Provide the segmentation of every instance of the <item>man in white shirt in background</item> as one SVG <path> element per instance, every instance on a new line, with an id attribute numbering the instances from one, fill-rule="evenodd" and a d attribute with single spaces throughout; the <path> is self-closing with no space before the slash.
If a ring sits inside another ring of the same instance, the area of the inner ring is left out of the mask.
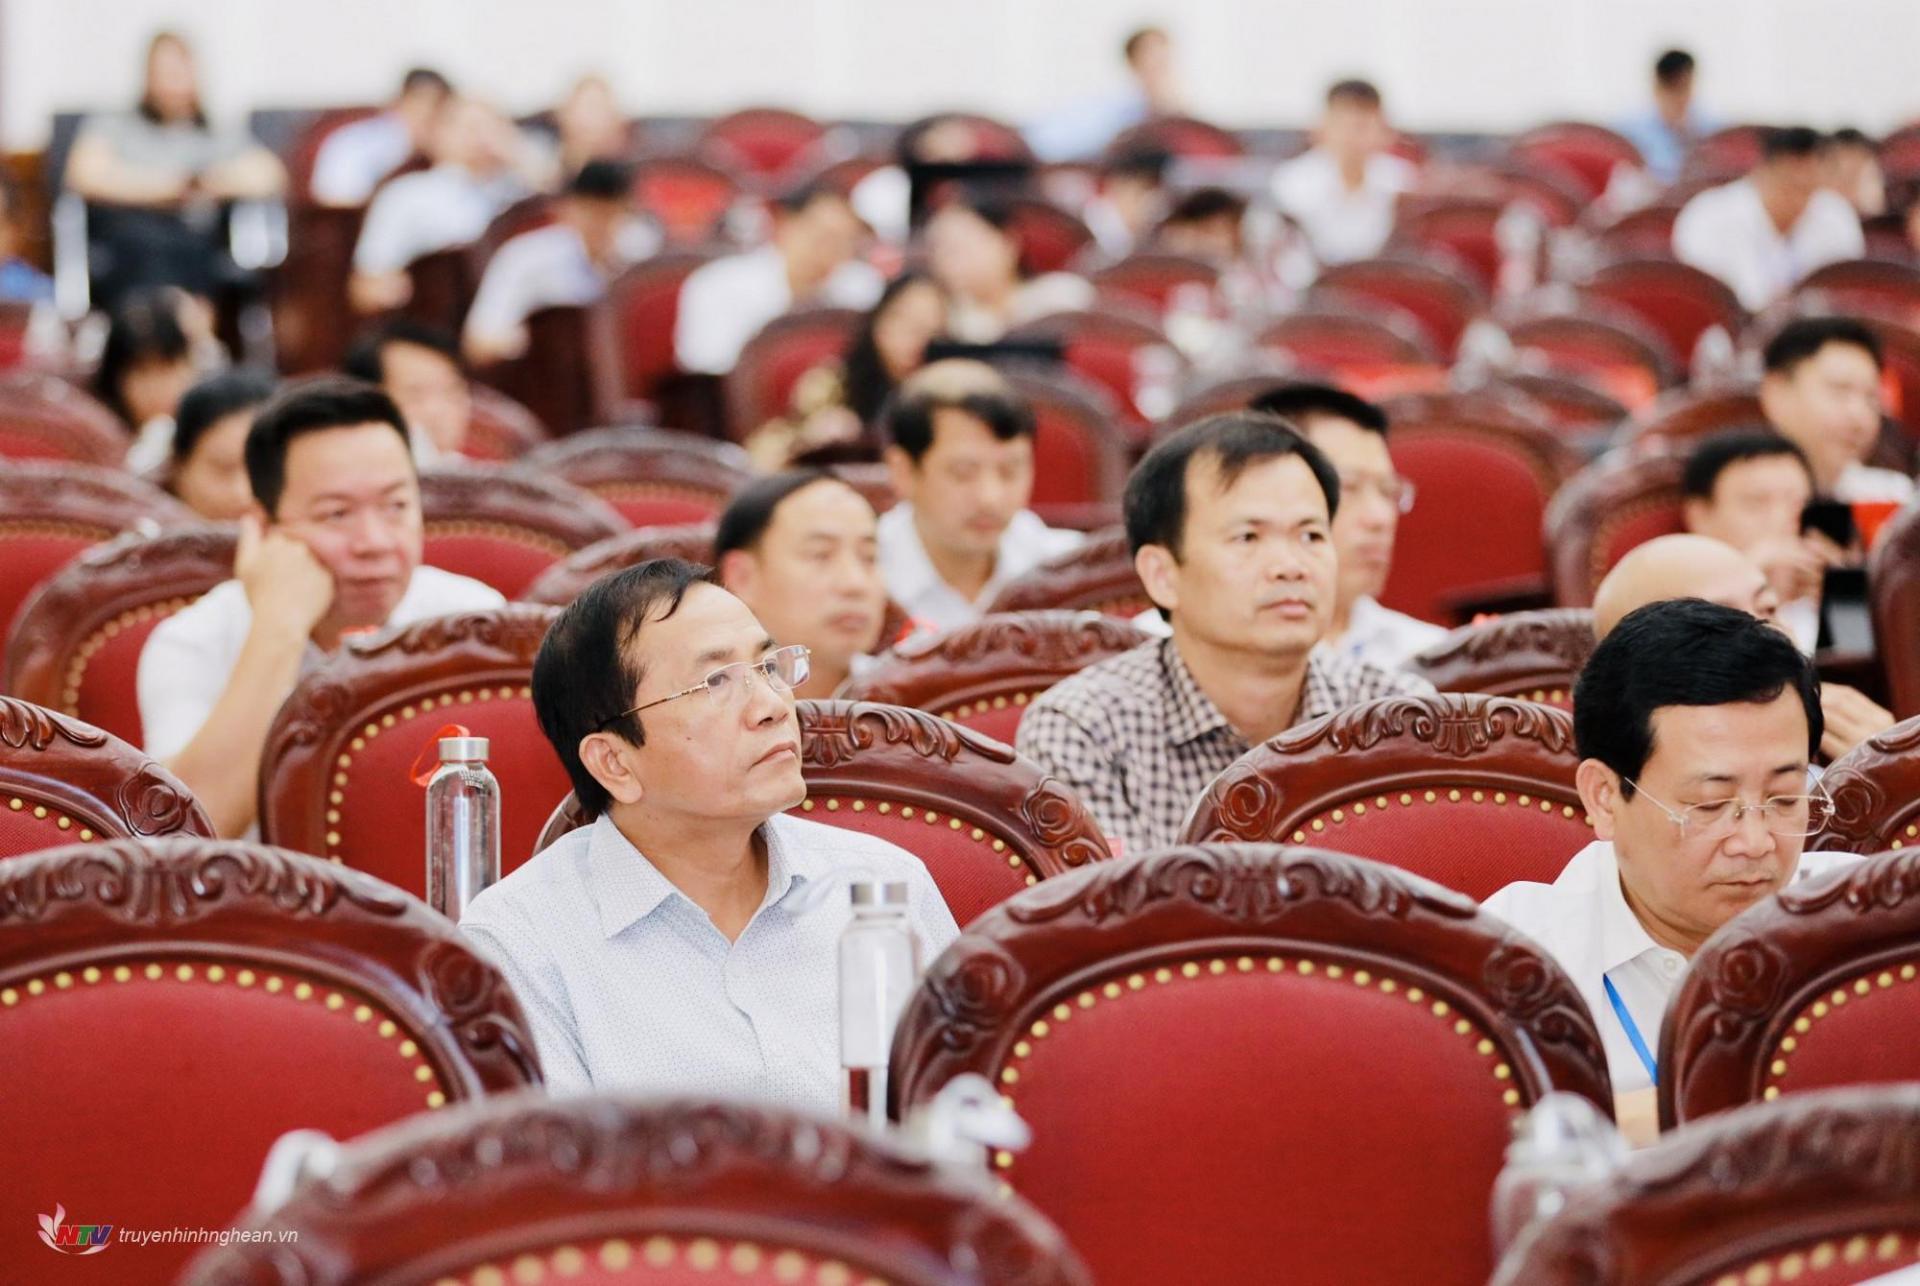
<path id="1" fill-rule="evenodd" d="M 461 345 L 466 358 L 476 366 L 524 355 L 528 346 L 527 317 L 544 308 L 588 305 L 604 296 L 607 282 L 628 264 L 647 257 L 660 247 L 660 233 L 633 212 L 630 167 L 611 160 L 592 160 L 572 177 L 556 203 L 554 222 L 508 239 L 489 259 L 464 324 Z"/>
<path id="2" fill-rule="evenodd" d="M 470 429 L 473 405 L 471 388 L 458 348 L 448 331 L 401 315 L 361 333 L 348 348 L 341 364 L 345 374 L 379 386 L 395 401 L 408 427 L 416 464 L 424 468 L 461 457 Z"/>
<path id="3" fill-rule="evenodd" d="M 845 196 L 828 187 L 803 187 L 777 201 L 770 244 L 706 264 L 690 275 L 680 291 L 674 339 L 677 362 L 685 371 L 719 375 L 731 371 L 744 345 L 767 323 L 796 307 L 815 304 L 864 309 L 875 303 L 885 282 L 874 268 L 856 258 L 866 231 Z"/>
<path id="4" fill-rule="evenodd" d="M 1381 252 L 1391 234 L 1398 197 L 1413 186 L 1418 171 L 1412 163 L 1391 153 L 1394 134 L 1386 121 L 1379 89 L 1364 80 L 1342 80 L 1328 90 L 1323 118 L 1314 133 L 1314 148 L 1276 168 L 1271 189 L 1278 208 L 1301 225 L 1313 253 L 1321 264 L 1331 265 L 1369 258 Z"/>
<path id="5" fill-rule="evenodd" d="M 1697 194 L 1684 206 L 1675 222 L 1672 239 L 1676 257 L 1719 278 L 1733 290 L 1745 308 L 1756 313 L 1784 297 L 1809 272 L 1831 262 L 1861 258 L 1866 247 L 1860 221 L 1847 199 L 1822 186 L 1820 134 L 1806 126 L 1768 130 L 1760 163 L 1744 178 Z"/>
<path id="6" fill-rule="evenodd" d="M 1802 450 L 1811 468 L 1817 496 L 1850 504 L 1869 502 L 1903 503 L 1914 495 L 1915 479 L 1899 471 L 1868 465 L 1882 432 L 1883 351 L 1878 337 L 1867 324 L 1850 317 L 1807 317 L 1788 322 L 1763 349 L 1764 375 L 1758 396 L 1767 421 Z"/>
<path id="7" fill-rule="evenodd" d="M 247 437 L 245 457 L 257 510 L 244 521 L 233 578 L 155 627 L 139 658 L 137 690 L 146 750 L 177 774 L 203 804 L 221 836 L 243 836 L 255 823 L 257 781 L 266 737 L 279 707 L 302 675 L 352 634 L 403 626 L 434 616 L 501 606 L 501 594 L 476 581 L 422 565 L 423 533 L 419 488 L 403 418 L 387 394 L 358 380 L 326 377 L 290 386 L 261 409 Z"/>
<path id="8" fill-rule="evenodd" d="M 1382 409 L 1340 388 L 1318 384 L 1298 384 L 1281 387 L 1254 400 L 1253 409 L 1276 414 L 1294 426 L 1327 458 L 1339 476 L 1340 503 L 1331 528 L 1339 568 L 1333 614 L 1321 645 L 1348 660 L 1360 660 L 1388 670 L 1402 668 L 1413 656 L 1446 637 L 1446 629 L 1381 605 L 1377 600 L 1388 579 L 1399 518 L 1412 507 L 1414 485 L 1398 475 L 1387 447 L 1389 420 Z"/>
<path id="9" fill-rule="evenodd" d="M 1049 528 L 1027 508 L 1033 491 L 1035 423 L 1030 408 L 996 371 L 979 361 L 945 360 L 931 364 L 907 379 L 882 414 L 886 462 L 899 501 L 878 522 L 880 565 L 889 595 L 917 621 L 943 630 L 978 618 L 1004 583 L 1080 546 L 1083 533 Z"/>
<path id="10" fill-rule="evenodd" d="M 664 558 L 602 577 L 562 612 L 542 644 L 531 678 L 535 710 L 592 824 L 566 835 L 472 901 L 461 929 L 502 968 L 527 1015 L 550 1093 L 615 1090 L 753 1098 L 831 1115 L 844 1111 L 840 1059 L 838 941 L 851 916 L 848 883 L 856 878 L 905 883 L 922 960 L 929 963 L 958 935 L 954 920 L 922 862 L 882 839 L 788 815 L 806 796 L 794 689 L 807 678 L 806 648 L 775 640 L 739 599 L 714 584 L 707 569 Z"/>
<path id="11" fill-rule="evenodd" d="M 1688 532 L 1725 542 L 1760 566 L 1779 603 L 1778 621 L 1805 653 L 1811 654 L 1817 642 L 1822 578 L 1825 568 L 1841 562 L 1846 554 L 1818 531 L 1802 531 L 1802 514 L 1815 493 L 1812 471 L 1804 453 L 1792 441 L 1770 429 L 1734 430 L 1714 434 L 1702 439 L 1689 455 L 1682 475 L 1683 521 Z"/>
<path id="12" fill-rule="evenodd" d="M 513 202 L 546 185 L 552 177 L 552 163 L 529 144 L 510 120 L 479 99 L 457 96 L 446 103 L 437 117 L 430 153 L 434 167 L 394 179 L 379 190 L 370 204 L 355 249 L 348 293 L 356 310 L 367 314 L 403 307 L 412 294 L 407 266 L 425 255 L 477 241 L 495 217 Z"/>
<path id="13" fill-rule="evenodd" d="M 1693 598 L 1654 603 L 1630 613 L 1601 641 L 1582 671 L 1574 696 L 1577 786 L 1598 838 L 1576 854 L 1554 883 L 1518 882 L 1496 892 L 1482 906 L 1544 947 L 1573 979 L 1601 1033 L 1622 1128 L 1638 1143 L 1654 1133 L 1653 1090 L 1662 1020 L 1690 960 L 1704 942 L 1734 916 L 1795 881 L 1858 858 L 1801 851 L 1831 809 L 1808 773 L 1823 732 L 1818 680 L 1809 662 L 1780 631 L 1746 612 Z"/>
<path id="14" fill-rule="evenodd" d="M 322 142 L 314 161 L 309 184 L 310 194 L 320 204 L 353 208 L 365 204 L 381 182 L 417 153 L 427 152 L 437 116 L 454 92 L 441 72 L 418 66 L 406 72 L 398 96 L 382 113 L 333 129 Z"/>

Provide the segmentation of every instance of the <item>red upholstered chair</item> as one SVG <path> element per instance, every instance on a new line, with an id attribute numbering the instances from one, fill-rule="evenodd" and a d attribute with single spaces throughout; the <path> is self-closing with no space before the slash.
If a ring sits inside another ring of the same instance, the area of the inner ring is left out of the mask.
<path id="1" fill-rule="evenodd" d="M 1542 951 L 1456 894 L 1375 863 L 1322 851 L 1261 844 L 1168 849 L 1074 871 L 1014 897 L 974 923 L 935 963 L 906 1010 L 894 1045 L 893 1078 L 902 1108 L 923 1103 L 958 1073 L 986 1074 L 1034 1129 L 1029 1150 L 995 1156 L 999 1177 L 1055 1221 L 1105 1286 L 1218 1283 L 1484 1282 L 1493 1262 L 1486 1209 L 1515 1115 L 1551 1089 L 1572 1091 L 1611 1111 L 1600 1040 L 1572 984 Z"/>
<path id="2" fill-rule="evenodd" d="M 467 438 L 460 452 L 465 458 L 482 462 L 503 463 L 517 459 L 547 441 L 550 435 L 540 419 L 526 406 L 505 392 L 482 384 L 473 384 L 471 388 L 472 405 Z"/>
<path id="3" fill-rule="evenodd" d="M 194 520 L 191 512 L 156 487 L 121 471 L 94 466 L 46 461 L 10 461 L 0 473 L 0 639 L 9 630 L 18 610 L 34 589 L 77 554 L 132 527 L 155 527 Z"/>
<path id="4" fill-rule="evenodd" d="M 0 858 L 96 839 L 146 838 L 170 835 L 212 836 L 212 827 L 192 795 L 173 775 L 125 742 L 89 725 L 15 698 L 0 696 Z"/>
<path id="5" fill-rule="evenodd" d="M 483 581 L 512 599 L 540 574 L 569 553 L 627 529 L 628 523 L 608 503 L 563 480 L 529 468 L 444 467 L 421 473 L 426 563 Z"/>
<path id="6" fill-rule="evenodd" d="M 1178 386 L 1187 371 L 1189 364 L 1151 315 L 1137 309 L 1111 308 L 1057 313 L 1019 327 L 1008 336 L 1014 340 L 1048 340 L 1062 343 L 1067 367 L 1107 393 L 1121 414 L 1121 425 L 1136 445 L 1144 445 L 1151 416 L 1135 400 L 1139 382 L 1137 364 L 1142 353 L 1156 349 L 1167 365 L 1171 384 Z"/>
<path id="7" fill-rule="evenodd" d="M 1540 534 L 1549 499 L 1578 467 L 1578 456 L 1554 427 L 1530 423 L 1497 408 L 1439 399 L 1395 408 L 1389 445 L 1397 470 L 1417 486 L 1415 507 L 1401 519 L 1394 563 L 1382 601 L 1427 620 L 1452 620 L 1468 599 L 1519 585 L 1546 587 L 1547 564 Z"/>
<path id="8" fill-rule="evenodd" d="M 1699 337 L 1712 326 L 1720 326 L 1730 338 L 1738 338 L 1747 316 L 1730 287 L 1711 275 L 1693 266 L 1671 260 L 1621 260 L 1599 268 L 1582 284 L 1582 294 L 1629 310 L 1663 335 L 1679 363 L 1690 363 Z"/>
<path id="9" fill-rule="evenodd" d="M 1028 403 L 1035 417 L 1035 480 L 1030 505 L 1045 518 L 1054 507 L 1070 508 L 1119 499 L 1126 472 L 1126 445 L 1117 407 L 1104 390 L 1064 369 L 1040 373 L 1008 366 L 1001 374 Z"/>
<path id="10" fill-rule="evenodd" d="M 1192 257 L 1155 251 L 1142 251 L 1128 256 L 1093 273 L 1091 279 L 1103 300 L 1148 309 L 1161 314 L 1168 309 L 1175 291 L 1182 287 L 1199 286 L 1211 292 L 1219 286 L 1220 272 L 1217 265 Z"/>
<path id="11" fill-rule="evenodd" d="M 1744 175 L 1760 163 L 1767 127 L 1753 124 L 1727 126 L 1694 143 L 1687 156 L 1682 177 L 1702 180 L 1727 181 Z"/>
<path id="12" fill-rule="evenodd" d="M 576 435 L 535 452 L 523 464 L 596 495 L 635 528 L 705 521 L 717 516 L 734 492 L 755 476 L 746 455 L 738 446 L 670 430 L 625 427 L 590 431 Z"/>
<path id="13" fill-rule="evenodd" d="M 547 428 L 562 436 L 618 420 L 628 412 L 619 372 L 619 341 L 614 333 L 612 311 L 600 302 L 587 307 L 561 306 L 538 309 L 525 319 L 529 342 L 522 356 L 490 364 L 476 372 L 476 379 L 517 403 L 534 431 L 503 444 L 499 459 L 513 459 L 547 438 Z"/>
<path id="14" fill-rule="evenodd" d="M 1556 494 L 1547 511 L 1544 526 L 1554 598 L 1561 606 L 1590 606 L 1601 578 L 1633 547 L 1659 536 L 1683 531 L 1681 484 L 1684 456 L 1666 451 L 1614 451 L 1579 472 Z"/>
<path id="15" fill-rule="evenodd" d="M 706 158 L 685 153 L 649 156 L 633 164 L 633 193 L 636 206 L 658 222 L 670 245 L 697 246 L 714 237 L 729 210 L 752 194 L 747 181 L 733 169 Z"/>
<path id="16" fill-rule="evenodd" d="M 1625 137 L 1606 127 L 1582 122 L 1556 122 L 1531 129 L 1513 140 L 1508 149 L 1516 157 L 1552 168 L 1578 182 L 1590 200 L 1599 198 L 1607 190 L 1617 165 L 1644 168 L 1644 161 L 1635 145 Z"/>
<path id="17" fill-rule="evenodd" d="M 1641 405 L 1660 390 L 1678 384 L 1682 372 L 1663 335 L 1626 310 L 1598 310 L 1575 312 L 1554 311 L 1534 313 L 1508 323 L 1505 328 L 1523 364 L 1530 359 L 1544 361 L 1551 370 L 1590 381 L 1632 406 Z"/>
<path id="18" fill-rule="evenodd" d="M 1592 612 L 1584 607 L 1515 612 L 1486 622 L 1463 626 L 1412 659 L 1406 668 L 1430 681 L 1442 692 L 1480 693 L 1522 699 L 1570 709 L 1573 684 L 1595 645 Z"/>
<path id="19" fill-rule="evenodd" d="M 1671 200 L 1663 200 L 1640 208 L 1615 215 L 1594 227 L 1593 235 L 1598 248 L 1609 258 L 1641 261 L 1674 259 L 1672 244 L 1673 228 L 1683 205 Z"/>
<path id="20" fill-rule="evenodd" d="M 464 244 L 431 252 L 414 259 L 405 266 L 411 289 L 407 301 L 396 310 L 398 314 L 458 334 L 478 289 L 480 269 L 471 246 Z"/>
<path id="21" fill-rule="evenodd" d="M 1632 439 L 1661 439 L 1684 451 L 1690 448 L 1690 440 L 1729 429 L 1765 426 L 1766 421 L 1755 390 L 1740 388 L 1700 393 L 1687 389 L 1677 389 L 1642 409 L 1627 427 L 1627 436 Z"/>
<path id="22" fill-rule="evenodd" d="M 679 371 L 673 346 L 680 289 L 689 275 L 719 255 L 706 250 L 667 250 L 625 270 L 608 285 L 607 303 L 617 341 L 620 383 L 630 398 L 658 401 Z"/>
<path id="23" fill-rule="evenodd" d="M 911 134 L 935 122 L 954 122 L 966 127 L 970 135 L 970 159 L 986 161 L 1023 161 L 1032 162 L 1035 158 L 1021 131 L 1016 127 L 998 119 L 977 113 L 943 111 L 915 120 L 902 127 L 901 134 Z"/>
<path id="24" fill-rule="evenodd" d="M 1878 537 L 1869 564 L 1873 620 L 1894 709 L 1904 717 L 1920 715 L 1920 504 L 1909 503 L 1904 510 L 1889 520 Z"/>
<path id="25" fill-rule="evenodd" d="M 558 606 L 570 604 L 585 588 L 603 575 L 658 558 L 671 557 L 702 564 L 712 563 L 713 522 L 640 527 L 581 549 L 542 573 L 520 597 L 520 601 Z"/>
<path id="26" fill-rule="evenodd" d="M 120 464 L 132 437 L 111 411 L 85 393 L 57 377 L 32 371 L 16 370 L 0 374 L 0 459 L 47 459 L 108 466 Z"/>
<path id="27" fill-rule="evenodd" d="M 1821 833 L 1808 841 L 1806 848 L 1817 851 L 1842 851 L 1866 854 L 1920 847 L 1920 718 L 1910 718 L 1848 752 L 1829 766 L 1822 783 L 1834 801 L 1834 813 Z"/>
<path id="28" fill-rule="evenodd" d="M 1559 430 L 1571 434 L 1603 434 L 1628 418 L 1631 407 L 1608 390 L 1603 381 L 1588 373 L 1570 375 L 1520 371 L 1494 377 L 1477 386 L 1475 390 L 1514 395 L 1533 408 Z"/>
<path id="29" fill-rule="evenodd" d="M 512 605 L 504 609 L 435 618 L 382 637 L 349 641 L 323 665 L 307 673 L 282 705 L 269 732 L 260 767 L 260 833 L 269 843 L 347 863 L 421 897 L 425 891 L 424 793 L 408 770 L 425 751 L 430 764 L 437 731 L 453 722 L 491 740 L 490 767 L 502 785 L 502 872 L 512 870 L 531 855 L 551 801 L 567 791 L 568 778 L 536 722 L 529 686 L 534 656 L 556 611 L 539 605 Z"/>
<path id="30" fill-rule="evenodd" d="M 1503 257 L 1495 230 L 1507 207 L 1500 200 L 1475 197 L 1423 199 L 1405 198 L 1397 215 L 1389 252 L 1410 258 L 1437 254 L 1468 268 L 1480 289 L 1490 295 L 1496 289 Z"/>
<path id="31" fill-rule="evenodd" d="M 1293 728 L 1245 755 L 1212 783 L 1195 806 L 1185 837 L 1191 842 L 1253 841 L 1314 844 L 1388 863 L 1480 899 L 1517 880 L 1551 881 L 1593 835 L 1573 782 L 1577 765 L 1569 713 L 1542 704 L 1474 694 L 1443 694 L 1433 697 L 1387 698 L 1355 706 Z"/>
<path id="32" fill-rule="evenodd" d="M 988 608 L 990 614 L 1057 610 L 1092 611 L 1128 619 L 1153 606 L 1139 579 L 1124 530 L 1117 527 L 1097 533 L 1076 550 L 1052 560 L 1004 585 Z"/>
<path id="33" fill-rule="evenodd" d="M 799 309 L 772 320 L 743 347 L 732 371 L 725 377 L 724 388 L 730 434 L 739 441 L 770 420 L 788 414 L 795 387 L 811 369 L 837 363 L 847 351 L 864 315 L 853 309 L 820 307 Z"/>
<path id="34" fill-rule="evenodd" d="M 1330 294 L 1338 298 L 1380 301 L 1406 311 L 1418 321 L 1435 351 L 1443 357 L 1451 357 L 1467 324 L 1486 309 L 1486 299 L 1479 287 L 1459 270 L 1421 259 L 1379 258 L 1331 266 L 1323 270 L 1311 290 L 1310 300 Z"/>
<path id="35" fill-rule="evenodd" d="M 20 611 L 7 649 L 5 690 L 16 696 L 82 720 L 136 745 L 144 743 L 136 692 L 137 659 L 153 627 L 231 576 L 236 542 L 232 528 L 191 525 L 152 536 L 130 534 L 80 554 L 41 586 Z"/>
<path id="36" fill-rule="evenodd" d="M 29 1279 L 81 1283 L 168 1282 L 193 1250 L 192 1244 L 109 1245 L 104 1255 L 61 1259 L 27 1242 L 25 1231 L 63 1205 L 69 1223 L 112 1223 L 131 1228 L 221 1227 L 248 1201 L 268 1147 L 284 1132 L 307 1127 L 345 1138 L 451 1102 L 539 1083 L 538 1062 L 518 1004 L 494 968 L 468 949 L 451 924 L 378 881 L 313 859 L 260 846 L 197 838 L 69 846 L 0 862 L 0 1040 L 7 1050 L 7 1094 L 0 1097 L 0 1217 L 23 1232 L 7 1259 Z M 28 1270 L 29 1254 L 59 1267 Z"/>
<path id="37" fill-rule="evenodd" d="M 1012 204 L 1012 230 L 1021 248 L 1021 262 L 1027 270 L 1037 274 L 1066 270 L 1082 252 L 1094 244 L 1095 238 L 1090 228 L 1076 215 L 1044 199 L 1028 197 L 1015 199 Z"/>
<path id="38" fill-rule="evenodd" d="M 1104 150 L 1109 159 L 1123 157 L 1134 151 L 1149 149 L 1166 152 L 1176 157 L 1201 160 L 1227 160 L 1245 155 L 1246 146 L 1236 133 L 1211 123 L 1190 117 L 1169 115 L 1153 117 L 1122 132 Z"/>
<path id="39" fill-rule="evenodd" d="M 1632 1156 L 1622 1168 L 1590 1189 L 1575 1193 L 1561 1211 L 1519 1240 L 1502 1261 L 1493 1286 L 1729 1286 L 1736 1283 L 1792 1283 L 1801 1286 L 1845 1286 L 1879 1279 L 1913 1259 L 1920 1228 L 1920 1174 L 1910 1162 L 1912 1141 L 1920 1126 L 1920 1086 L 1827 1091 L 1733 1112 L 1696 1124 Z"/>
<path id="40" fill-rule="evenodd" d="M 1274 389 L 1298 380 L 1301 376 L 1291 362 L 1268 370 L 1264 362 L 1255 362 L 1255 369 L 1247 373 L 1232 374 L 1209 380 L 1196 380 L 1192 389 L 1161 422 L 1163 430 L 1171 430 L 1213 414 L 1246 408 L 1258 397 Z"/>
<path id="41" fill-rule="evenodd" d="M 1731 1107 L 1838 1086 L 1920 1080 L 1920 901 L 1912 895 L 1920 878 L 1920 850 L 1884 854 L 1780 891 L 1730 921 L 1697 951 L 1661 1025 L 1658 1096 L 1663 1127 L 1670 1128 Z"/>
<path id="42" fill-rule="evenodd" d="M 1091 665 L 1127 651 L 1149 639 L 1144 630 L 1095 612 L 1027 612 L 989 615 L 967 625 L 939 633 L 911 636 L 880 657 L 872 668 L 854 678 L 839 694 L 847 699 L 879 702 L 922 709 L 1011 745 L 1027 703 L 1049 687 Z"/>
<path id="43" fill-rule="evenodd" d="M 796 162 L 820 142 L 828 130 L 820 122 L 795 111 L 771 107 L 755 107 L 737 110 L 708 123 L 699 136 L 700 151 L 723 162 L 730 168 L 769 182 L 777 181 L 790 172 Z"/>
<path id="44" fill-rule="evenodd" d="M 802 767 L 809 795 L 793 814 L 883 838 L 913 853 L 925 863 L 956 921 L 962 926 L 1009 895 L 1071 868 L 1108 858 L 1107 844 L 1079 799 L 1008 746 L 921 711 L 869 702 L 801 701 Z M 550 817 L 537 845 L 540 849 L 585 822 L 570 792 Z"/>
<path id="45" fill-rule="evenodd" d="M 1795 290 L 1797 296 L 1818 294 L 1837 311 L 1893 312 L 1905 315 L 1911 325 L 1920 307 L 1920 269 L 1911 264 L 1872 259 L 1835 262 L 1816 269 L 1800 281 Z"/>
<path id="46" fill-rule="evenodd" d="M 767 1107 L 713 1101 L 521 1095 L 420 1118 L 345 1148 L 332 1178 L 301 1184 L 285 1205 L 241 1224 L 268 1236 L 204 1253 L 182 1280 L 190 1286 L 338 1286 L 375 1281 L 564 1281 L 593 1284 L 642 1281 L 662 1286 L 713 1282 L 886 1282 L 902 1286 L 1090 1286 L 1091 1280 L 1058 1233 L 1024 1201 L 995 1195 L 900 1144 L 830 1121 Z"/>

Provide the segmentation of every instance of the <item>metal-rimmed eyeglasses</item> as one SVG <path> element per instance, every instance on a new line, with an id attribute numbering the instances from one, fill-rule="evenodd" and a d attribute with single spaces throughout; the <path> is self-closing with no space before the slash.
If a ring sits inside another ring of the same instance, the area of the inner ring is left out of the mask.
<path id="1" fill-rule="evenodd" d="M 596 725 L 597 731 L 616 720 L 696 693 L 705 693 L 713 702 L 730 707 L 745 697 L 751 674 L 758 673 L 774 692 L 787 692 L 804 682 L 810 674 L 810 649 L 802 645 L 791 645 L 774 650 L 759 660 L 735 662 L 716 668 L 697 684 L 609 716 Z"/>
<path id="2" fill-rule="evenodd" d="M 1804 794 L 1773 795 L 1755 804 L 1737 799 L 1711 801 L 1675 808 L 1650 795 L 1631 778 L 1622 779 L 1678 825 L 1683 838 L 1716 839 L 1732 834 L 1749 812 L 1758 812 L 1766 829 L 1773 834 L 1790 837 L 1803 837 L 1817 833 L 1831 817 L 1833 810 L 1832 798 L 1819 788 Z"/>

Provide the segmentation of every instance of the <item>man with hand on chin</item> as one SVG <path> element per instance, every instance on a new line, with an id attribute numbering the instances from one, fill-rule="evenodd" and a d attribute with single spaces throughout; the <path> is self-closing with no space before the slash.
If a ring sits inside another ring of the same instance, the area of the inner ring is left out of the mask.
<path id="1" fill-rule="evenodd" d="M 221 836 L 244 836 L 255 824 L 257 781 L 266 736 L 279 707 L 301 676 L 351 633 L 406 625 L 434 616 L 501 606 L 502 595 L 480 582 L 422 565 L 423 537 L 420 494 L 404 420 L 385 392 L 359 381 L 330 376 L 291 386 L 262 407 L 248 435 L 244 455 L 256 507 L 243 523 L 234 576 L 156 627 L 140 655 L 137 690 L 146 750 L 169 767 L 195 793 Z"/>
<path id="2" fill-rule="evenodd" d="M 958 935 L 953 919 L 921 861 L 884 840 L 788 815 L 805 797 L 795 691 L 809 677 L 807 648 L 775 641 L 741 600 L 714 583 L 710 570 L 663 558 L 608 575 L 590 586 L 555 620 L 536 660 L 531 684 L 536 712 L 592 824 L 566 835 L 470 903 L 462 930 L 502 968 L 528 1016 L 548 1088 L 555 1093 L 618 1089 L 754 1098 L 822 1112 L 840 1111 L 837 942 L 851 915 L 847 883 L 854 878 L 906 883 L 925 964 Z"/>

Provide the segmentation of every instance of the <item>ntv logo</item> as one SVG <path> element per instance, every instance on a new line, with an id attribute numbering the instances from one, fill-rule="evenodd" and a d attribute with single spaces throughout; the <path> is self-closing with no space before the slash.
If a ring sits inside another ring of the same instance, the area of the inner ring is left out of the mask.
<path id="1" fill-rule="evenodd" d="M 51 1217 L 44 1214 L 39 1215 L 40 1238 L 47 1246 L 63 1254 L 94 1255 L 107 1249 L 114 1227 L 110 1224 L 66 1224 L 64 1206 L 57 1203 L 55 1212 Z"/>

